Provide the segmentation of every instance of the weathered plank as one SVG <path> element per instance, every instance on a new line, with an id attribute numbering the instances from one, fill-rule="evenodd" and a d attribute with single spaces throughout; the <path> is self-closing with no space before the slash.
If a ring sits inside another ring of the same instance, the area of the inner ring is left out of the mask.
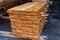
<path id="1" fill-rule="evenodd" d="M 1 31 L 0 32 L 0 36 L 12 37 L 16 37 L 15 38 L 17 37 L 13 35 L 12 34 L 11 32 Z M 46 36 L 40 36 L 39 40 L 47 40 L 49 38 Z"/>

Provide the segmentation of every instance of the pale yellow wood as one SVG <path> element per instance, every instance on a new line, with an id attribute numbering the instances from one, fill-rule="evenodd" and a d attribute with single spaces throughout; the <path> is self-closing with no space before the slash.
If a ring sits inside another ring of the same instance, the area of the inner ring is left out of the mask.
<path id="1" fill-rule="evenodd" d="M 46 3 L 44 2 L 30 2 L 26 3 L 22 5 L 17 6 L 8 10 L 9 12 L 9 10 L 12 11 L 37 11 L 41 9 L 42 7 L 46 5 Z"/>
<path id="2" fill-rule="evenodd" d="M 31 0 L 34 2 L 46 2 L 46 0 Z"/>

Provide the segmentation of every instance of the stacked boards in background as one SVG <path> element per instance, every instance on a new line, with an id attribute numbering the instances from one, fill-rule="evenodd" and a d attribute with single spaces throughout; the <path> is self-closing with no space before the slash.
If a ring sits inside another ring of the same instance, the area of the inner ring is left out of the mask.
<path id="1" fill-rule="evenodd" d="M 9 15 L 11 23 L 12 33 L 13 34 L 18 37 L 23 38 L 29 38 L 33 40 L 38 40 L 42 31 L 45 24 L 45 21 L 47 16 L 45 15 L 47 14 L 46 11 L 47 13 L 46 7 L 46 3 L 44 2 L 30 2 L 23 4 L 10 9 L 9 8 L 7 12 Z"/>
<path id="2" fill-rule="evenodd" d="M 6 8 L 7 6 L 10 7 L 10 6 L 17 5 L 15 4 L 21 0 L 0 0 L 0 10 L 2 8 Z"/>
<path id="3" fill-rule="evenodd" d="M 31 0 L 34 2 L 46 2 L 46 0 Z"/>

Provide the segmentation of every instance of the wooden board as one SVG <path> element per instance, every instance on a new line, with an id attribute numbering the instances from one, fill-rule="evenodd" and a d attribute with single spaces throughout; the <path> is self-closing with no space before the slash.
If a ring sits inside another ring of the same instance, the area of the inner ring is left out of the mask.
<path id="1" fill-rule="evenodd" d="M 1 31 L 0 32 L 0 36 L 11 37 L 18 38 L 16 36 L 12 35 L 12 33 L 11 32 Z M 42 36 L 44 35 L 40 36 L 39 40 L 47 40 L 49 38 L 46 36 Z"/>
<path id="2" fill-rule="evenodd" d="M 34 2 L 46 2 L 46 0 L 31 0 Z"/>
<path id="3" fill-rule="evenodd" d="M 6 12 L 11 13 L 14 11 L 18 12 L 21 11 L 19 12 L 23 11 L 24 13 L 24 11 L 28 13 L 29 12 L 33 12 L 31 11 L 35 12 L 39 12 L 37 11 L 42 10 L 42 7 L 43 9 L 46 5 L 45 4 L 47 3 L 43 2 L 28 2 L 28 3 L 21 5 L 17 6 L 13 8 L 7 10 L 9 11 Z M 23 14 L 23 13 L 22 12 L 22 14 Z"/>
<path id="4" fill-rule="evenodd" d="M 14 4 L 20 1 L 18 0 L 1 0 L 0 3 L 0 9 L 3 8 L 4 8 L 10 5 L 12 6 L 12 4 Z"/>

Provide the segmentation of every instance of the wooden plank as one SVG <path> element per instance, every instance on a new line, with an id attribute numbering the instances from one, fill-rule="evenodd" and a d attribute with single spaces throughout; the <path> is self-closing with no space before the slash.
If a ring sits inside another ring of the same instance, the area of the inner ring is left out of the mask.
<path id="1" fill-rule="evenodd" d="M 20 1 L 18 0 L 10 0 L 12 1 L 8 0 L 2 0 L 4 1 L 0 1 L 0 9 L 9 7 L 14 5 Z"/>
<path id="2" fill-rule="evenodd" d="M 1 16 L 0 18 L 7 19 L 11 19 L 7 16 Z"/>
<path id="3" fill-rule="evenodd" d="M 46 0 L 31 0 L 34 2 L 44 2 L 45 1 L 46 3 Z"/>
<path id="4" fill-rule="evenodd" d="M 46 3 L 45 2 L 42 3 L 42 2 L 39 2 L 37 3 L 37 2 L 32 2 L 33 3 L 30 2 L 22 5 L 20 5 L 10 9 L 8 9 L 8 11 L 6 12 L 10 13 L 14 11 L 18 11 L 19 12 L 19 11 L 27 11 L 27 12 L 31 12 L 31 11 L 38 11 L 38 10 L 41 10 L 42 7 L 45 6 Z M 28 5 L 28 4 L 30 4 Z M 34 5 L 34 4 L 36 4 Z M 27 5 L 25 6 L 25 5 Z M 30 6 L 29 6 L 30 5 Z M 32 6 L 33 5 L 33 6 Z"/>
<path id="5" fill-rule="evenodd" d="M 1 31 L 0 32 L 0 36 L 12 37 L 16 37 L 14 35 L 13 36 L 11 32 Z"/>
<path id="6" fill-rule="evenodd" d="M 4 31 L 0 31 L 0 36 L 12 37 L 18 38 L 15 36 L 11 34 L 13 33 L 5 31 Z M 46 36 L 40 36 L 39 40 L 47 40 L 49 38 Z"/>

